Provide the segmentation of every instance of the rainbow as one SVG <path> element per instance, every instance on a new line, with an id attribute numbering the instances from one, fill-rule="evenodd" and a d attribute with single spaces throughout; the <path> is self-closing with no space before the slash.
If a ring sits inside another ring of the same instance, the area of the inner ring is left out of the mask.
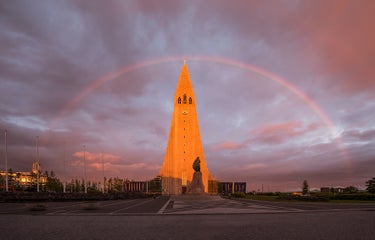
<path id="1" fill-rule="evenodd" d="M 263 69 L 247 63 L 227 58 L 208 56 L 195 55 L 191 56 L 172 56 L 154 59 L 126 66 L 99 78 L 88 85 L 84 88 L 74 97 L 69 101 L 53 120 L 50 129 L 53 128 L 54 124 L 57 122 L 73 108 L 86 96 L 99 87 L 107 82 L 117 78 L 122 75 L 141 68 L 153 65 L 169 62 L 173 62 L 177 61 L 181 62 L 186 59 L 190 61 L 202 61 L 215 63 L 219 63 L 236 67 L 261 75 L 281 85 L 294 94 L 308 105 L 321 119 L 330 130 L 333 137 L 334 136 L 339 147 L 342 152 L 344 157 L 350 165 L 349 156 L 343 145 L 343 144 L 339 136 L 337 129 L 330 118 L 328 116 L 312 99 L 294 85 L 283 78 Z"/>

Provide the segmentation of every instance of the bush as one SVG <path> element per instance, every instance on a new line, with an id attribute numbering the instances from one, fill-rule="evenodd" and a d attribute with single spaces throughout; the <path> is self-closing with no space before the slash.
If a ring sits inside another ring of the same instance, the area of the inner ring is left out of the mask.
<path id="1" fill-rule="evenodd" d="M 365 193 L 360 193 L 356 194 L 339 194 L 330 196 L 330 199 L 333 200 L 351 200 L 368 201 L 375 201 L 375 194 Z"/>
<path id="2" fill-rule="evenodd" d="M 41 193 L 33 192 L 4 192 L 0 194 L 0 202 L 30 202 L 30 201 L 34 202 L 49 201 L 94 201 L 107 200 L 130 199 L 152 197 L 152 195 L 146 195 L 145 193 L 137 192 L 130 192 L 108 193 L 104 194 L 100 192 L 94 193 L 57 193 L 39 192 Z"/>
<path id="3" fill-rule="evenodd" d="M 278 200 L 300 201 L 313 202 L 325 202 L 331 200 L 327 197 L 323 196 L 312 195 L 308 196 L 290 195 L 279 195 Z"/>
<path id="4" fill-rule="evenodd" d="M 245 198 L 246 196 L 247 195 L 243 192 L 234 192 L 236 193 L 232 193 L 231 196 L 231 197 L 240 198 Z"/>

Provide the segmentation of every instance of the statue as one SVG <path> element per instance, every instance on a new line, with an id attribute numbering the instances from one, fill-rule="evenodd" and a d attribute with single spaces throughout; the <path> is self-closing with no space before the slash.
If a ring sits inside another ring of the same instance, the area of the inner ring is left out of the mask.
<path id="1" fill-rule="evenodd" d="M 199 157 L 197 157 L 192 166 L 195 171 L 196 172 L 200 172 L 200 161 Z"/>
<path id="2" fill-rule="evenodd" d="M 204 194 L 205 187 L 204 186 L 202 178 L 202 174 L 200 171 L 200 161 L 199 157 L 197 157 L 192 166 L 195 172 L 194 172 L 192 180 L 188 185 L 187 188 L 187 193 L 190 194 Z"/>

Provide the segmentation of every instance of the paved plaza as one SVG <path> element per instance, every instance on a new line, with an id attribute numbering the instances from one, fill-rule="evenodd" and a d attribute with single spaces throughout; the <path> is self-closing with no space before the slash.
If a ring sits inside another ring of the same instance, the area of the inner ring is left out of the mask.
<path id="1" fill-rule="evenodd" d="M 139 199 L 106 201 L 98 202 L 49 202 L 43 203 L 44 209 L 40 211 L 31 211 L 37 204 L 25 203 L 0 203 L 0 239 L 374 239 L 375 233 L 375 204 L 351 204 L 276 202 L 253 201 L 238 199 L 227 199 L 216 196 L 186 196 L 179 196 Z"/>

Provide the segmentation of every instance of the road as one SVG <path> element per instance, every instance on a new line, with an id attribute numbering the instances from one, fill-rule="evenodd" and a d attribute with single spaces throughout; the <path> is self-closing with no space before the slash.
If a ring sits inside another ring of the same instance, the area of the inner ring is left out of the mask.
<path id="1" fill-rule="evenodd" d="M 0 203 L 0 239 L 374 239 L 375 233 L 375 204 L 338 204 L 280 203 L 249 201 L 230 199 L 223 199 L 216 196 L 193 197 L 187 196 L 173 197 L 162 197 L 155 199 L 141 199 L 108 201 L 93 203 L 91 210 L 85 210 L 91 206 L 87 203 L 71 202 L 53 202 L 45 203 L 45 211 L 30 211 L 30 206 L 22 203 Z"/>

